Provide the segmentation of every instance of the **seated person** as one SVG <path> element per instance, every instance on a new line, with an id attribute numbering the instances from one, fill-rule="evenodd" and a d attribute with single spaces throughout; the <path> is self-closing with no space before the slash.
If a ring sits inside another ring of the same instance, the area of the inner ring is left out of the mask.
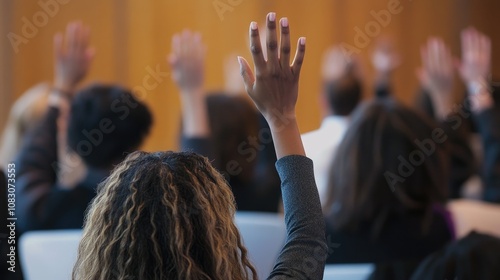
<path id="1" fill-rule="evenodd" d="M 75 86 L 86 74 L 91 58 L 88 46 L 88 31 L 79 23 L 73 23 L 68 26 L 65 45 L 62 45 L 62 38 L 58 34 L 55 41 L 56 56 L 56 74 L 54 86 L 49 96 L 49 108 L 47 113 L 26 139 L 16 161 L 17 183 L 16 191 L 18 222 L 18 229 L 22 232 L 32 230 L 82 228 L 85 210 L 95 195 L 95 190 L 99 182 L 108 176 L 113 166 L 119 163 L 127 154 L 138 148 L 147 134 L 152 121 L 152 116 L 144 104 L 136 100 L 129 91 L 114 86 L 92 85 L 75 93 Z M 58 125 L 57 120 L 59 115 L 68 116 L 67 133 L 67 146 L 82 158 L 87 170 L 84 178 L 72 185 L 62 184 L 58 177 L 58 145 L 62 143 L 58 137 Z"/>
<path id="2" fill-rule="evenodd" d="M 73 273 L 73 279 L 256 279 L 256 273 L 248 258 L 246 250 L 234 222 L 235 209 L 234 198 L 225 178 L 212 167 L 208 159 L 190 152 L 159 152 L 153 153 L 135 152 L 117 167 L 105 182 L 100 185 L 97 197 L 92 203 L 79 247 L 77 260 Z M 300 38 L 293 65 L 289 65 L 289 53 L 282 50 L 279 56 L 276 48 L 268 50 L 270 61 L 263 60 L 256 22 L 252 22 L 250 33 L 254 61 L 259 75 L 256 80 L 246 60 L 239 58 L 247 91 L 270 125 L 275 141 L 278 160 L 276 165 L 283 183 L 282 187 L 288 238 L 268 279 L 322 279 L 327 248 L 325 242 L 324 227 L 318 195 L 313 176 L 312 161 L 305 157 L 295 116 L 295 105 L 297 101 L 299 74 L 305 51 L 305 38 Z M 268 46 L 277 43 L 276 26 L 276 14 L 270 13 L 267 18 Z M 290 45 L 288 19 L 281 18 L 281 44 L 288 50 Z M 206 125 L 188 120 L 184 124 L 194 136 L 206 132 Z M 288 124 L 280 123 L 272 113 L 272 109 L 281 110 L 287 117 Z M 196 50 L 185 48 L 186 55 L 193 55 Z M 291 78 L 275 80 L 275 76 Z"/>
<path id="3" fill-rule="evenodd" d="M 328 263 L 388 263 L 397 262 L 408 263 L 410 269 L 429 254 L 439 249 L 454 238 L 453 226 L 449 215 L 444 207 L 447 197 L 447 172 L 446 135 L 443 130 L 430 120 L 393 100 L 383 98 L 361 105 L 353 114 L 351 125 L 339 147 L 331 168 L 328 188 L 329 194 L 325 209 L 327 230 L 327 236 L 330 242 L 341 244 L 327 259 Z"/>
<path id="4" fill-rule="evenodd" d="M 490 79 L 491 75 L 491 40 L 485 35 L 472 28 L 468 28 L 462 32 L 462 60 L 459 67 L 459 73 L 463 81 L 467 87 L 467 98 L 463 105 L 467 109 L 472 113 L 472 117 L 475 126 L 481 138 L 482 146 L 484 155 L 482 165 L 481 175 L 483 183 L 483 200 L 495 203 L 500 203 L 500 134 L 499 130 L 500 120 L 500 87 L 492 83 Z"/>
<path id="5" fill-rule="evenodd" d="M 21 144 L 26 134 L 33 128 L 46 112 L 47 108 L 47 101 L 50 89 L 50 85 L 47 83 L 40 83 L 29 89 L 18 98 L 13 105 L 9 113 L 8 120 L 1 136 L 2 140 L 0 146 L 0 168 L 6 170 L 8 164 L 12 162 L 20 149 Z"/>
<path id="6" fill-rule="evenodd" d="M 262 126 L 259 122 L 260 117 L 246 98 L 222 93 L 206 95 L 204 88 L 204 66 L 205 56 L 204 47 L 200 38 L 200 34 L 185 31 L 180 34 L 174 35 L 172 42 L 174 47 L 169 61 L 174 72 L 173 77 L 180 90 L 183 120 L 181 145 L 183 151 L 194 151 L 209 158 L 217 169 L 226 177 L 232 189 L 238 211 L 254 211 L 277 212 L 280 204 L 280 182 L 275 171 L 268 170 L 275 167 L 271 163 L 274 154 L 271 134 L 267 126 Z M 203 134 L 195 135 L 190 134 L 189 122 L 194 118 L 196 123 L 205 125 Z M 185 47 L 193 50 L 193 54 L 188 55 L 182 51 Z"/>
<path id="7" fill-rule="evenodd" d="M 475 232 L 472 232 L 465 237 L 450 244 L 438 252 L 434 253 L 422 262 L 411 278 L 413 280 L 430 280 L 453 279 L 495 280 L 500 279 L 500 239 L 496 237 Z"/>
<path id="8" fill-rule="evenodd" d="M 457 198 L 461 197 L 468 180 L 472 178 L 477 172 L 477 166 L 470 143 L 471 124 L 470 111 L 461 104 L 457 104 L 458 97 L 454 89 L 454 64 L 450 49 L 449 49 L 441 38 L 430 38 L 426 44 L 421 48 L 422 67 L 417 70 L 417 75 L 422 89 L 417 95 L 417 108 L 431 117 L 437 122 L 441 124 L 449 138 L 450 160 L 450 174 L 448 183 L 450 198 Z"/>
<path id="9" fill-rule="evenodd" d="M 362 97 L 362 86 L 361 81 L 356 73 L 356 63 L 346 62 L 342 49 L 337 48 L 333 48 L 326 53 L 323 68 L 323 87 L 322 100 L 321 104 L 325 107 L 326 116 L 323 120 L 319 129 L 303 134 L 302 137 L 307 156 L 311 158 L 314 163 L 315 177 L 322 204 L 323 206 L 325 202 L 329 168 L 338 145 L 341 141 L 348 126 L 350 113 L 356 108 Z"/>

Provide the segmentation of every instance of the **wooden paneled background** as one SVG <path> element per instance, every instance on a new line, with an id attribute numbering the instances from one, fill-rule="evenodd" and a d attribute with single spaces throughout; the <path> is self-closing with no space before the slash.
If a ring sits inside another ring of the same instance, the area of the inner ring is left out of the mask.
<path id="1" fill-rule="evenodd" d="M 286 16 L 290 19 L 293 40 L 306 35 L 308 48 L 302 74 L 298 114 L 302 132 L 314 129 L 319 125 L 321 118 L 318 108 L 318 97 L 320 90 L 320 69 L 322 53 L 329 45 L 342 42 L 354 45 L 355 27 L 363 29 L 374 20 L 371 11 L 387 10 L 388 5 L 400 5 L 401 13 L 392 15 L 389 25 L 381 27 L 366 47 L 360 49 L 367 75 L 366 84 L 367 96 L 372 95 L 371 86 L 373 71 L 368 61 L 375 39 L 382 35 L 393 36 L 404 61 L 394 77 L 394 87 L 398 98 L 408 103 L 412 100 L 417 84 L 414 72 L 419 63 L 419 46 L 431 35 L 441 36 L 450 44 L 455 55 L 459 55 L 460 48 L 459 33 L 462 28 L 473 25 L 492 37 L 494 53 L 493 75 L 500 78 L 500 37 L 498 15 L 500 11 L 500 1 L 494 0 L 469 1 L 463 0 L 316 0 L 312 1 L 296 0 L 72 0 L 46 0 L 32 1 L 0 0 L 0 129 L 4 125 L 7 113 L 13 101 L 28 88 L 41 81 L 52 81 L 52 37 L 55 32 L 64 30 L 66 23 L 79 18 L 92 28 L 92 44 L 97 50 L 97 55 L 86 83 L 94 81 L 117 83 L 132 88 L 142 86 L 144 77 L 148 75 L 148 69 L 158 69 L 166 74 L 170 71 L 165 61 L 165 55 L 169 52 L 171 35 L 185 28 L 200 30 L 208 47 L 207 84 L 209 89 L 223 88 L 223 62 L 227 54 L 234 52 L 249 58 L 247 43 L 247 30 L 251 20 L 263 23 L 267 11 L 276 11 L 279 17 Z M 179 99 L 170 77 L 165 77 L 153 89 L 145 91 L 141 96 L 150 106 L 155 115 L 155 126 L 144 148 L 150 150 L 176 149 L 179 118 Z M 10 32 L 23 36 L 23 17 L 32 23 L 36 16 L 39 23 L 45 23 L 15 52 L 8 37 Z M 57 3 L 57 11 L 44 20 L 40 3 Z M 213 5 L 220 7 L 224 11 L 221 16 Z"/>

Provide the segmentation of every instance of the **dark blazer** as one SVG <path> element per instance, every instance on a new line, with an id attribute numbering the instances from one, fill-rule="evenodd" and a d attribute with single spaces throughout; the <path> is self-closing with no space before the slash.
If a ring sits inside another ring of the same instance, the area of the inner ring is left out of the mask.
<path id="1" fill-rule="evenodd" d="M 486 201 L 496 203 L 500 203 L 500 102 L 496 99 L 500 98 L 500 86 L 493 86 L 493 96 L 496 98 L 494 107 L 474 115 L 474 123 L 481 137 L 484 153 L 481 172 L 484 187 L 483 198 Z"/>
<path id="2" fill-rule="evenodd" d="M 96 193 L 96 187 L 110 172 L 106 170 L 96 170 L 89 168 L 86 177 L 72 189 L 66 189 L 57 184 L 57 127 L 56 123 L 59 112 L 57 108 L 51 107 L 42 120 L 27 137 L 19 154 L 16 161 L 17 183 L 16 191 L 17 199 L 18 229 L 22 232 L 35 230 L 82 228 L 86 209 Z"/>

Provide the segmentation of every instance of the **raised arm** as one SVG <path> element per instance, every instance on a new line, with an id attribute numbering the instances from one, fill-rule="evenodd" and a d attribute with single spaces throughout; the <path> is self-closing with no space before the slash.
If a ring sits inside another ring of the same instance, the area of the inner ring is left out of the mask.
<path id="1" fill-rule="evenodd" d="M 457 65 L 461 76 L 468 89 L 468 100 L 473 113 L 475 122 L 482 139 L 484 153 L 482 168 L 482 173 L 484 188 L 483 198 L 487 201 L 500 203 L 500 134 L 499 130 L 500 124 L 500 108 L 494 103 L 493 94 L 499 94 L 498 89 L 494 89 L 491 85 L 490 77 L 491 73 L 491 39 L 473 28 L 468 28 L 462 32 L 461 36 L 462 42 L 462 60 Z"/>
<path id="2" fill-rule="evenodd" d="M 183 136 L 190 138 L 205 138 L 210 136 L 210 131 L 204 92 L 205 60 L 206 47 L 202 43 L 200 33 L 193 33 L 185 29 L 182 33 L 174 35 L 172 39 L 172 52 L 168 57 L 168 61 L 172 69 L 173 73 L 172 77 L 180 92 L 183 122 Z"/>
<path id="3" fill-rule="evenodd" d="M 417 69 L 417 76 L 423 89 L 428 93 L 433 105 L 437 120 L 442 121 L 452 112 L 453 98 L 453 89 L 454 71 L 453 60 L 449 49 L 441 38 L 430 38 L 426 44 L 421 49 L 422 68 Z"/>
<path id="4" fill-rule="evenodd" d="M 379 98 L 391 97 L 391 78 L 394 71 L 401 63 L 401 59 L 399 55 L 396 51 L 393 43 L 390 38 L 382 38 L 376 42 L 375 48 L 372 54 L 372 64 L 376 72 L 375 77 L 375 96 Z"/>
<path id="5" fill-rule="evenodd" d="M 278 258 L 269 279 L 322 279 L 327 251 L 325 239 L 325 228 L 318 194 L 313 175 L 312 161 L 306 158 L 296 119 L 295 108 L 298 96 L 299 75 L 304 57 L 306 40 L 302 36 L 299 40 L 294 60 L 290 66 L 290 32 L 287 18 L 283 18 L 279 21 L 281 28 L 281 40 L 278 45 L 276 13 L 269 13 L 267 17 L 267 60 L 264 59 L 259 34 L 259 30 L 256 22 L 252 22 L 250 26 L 250 46 L 255 67 L 255 73 L 244 58 L 239 57 L 241 71 L 247 92 L 268 122 L 274 139 L 278 161 L 276 165 L 282 181 L 282 190 L 285 213 L 285 220 L 287 227 L 287 241 Z"/>
<path id="6" fill-rule="evenodd" d="M 67 26 L 65 42 L 61 34 L 57 34 L 54 39 L 55 63 L 55 74 L 53 88 L 49 96 L 49 110 L 40 123 L 26 139 L 17 160 L 17 173 L 18 183 L 17 190 L 19 199 L 18 210 L 21 231 L 44 228 L 50 220 L 56 218 L 51 212 L 57 208 L 57 203 L 69 204 L 65 197 L 71 195 L 70 186 L 57 185 L 58 143 L 58 135 L 57 120 L 60 113 L 66 115 L 69 110 L 70 99 L 73 97 L 75 86 L 86 75 L 93 53 L 88 47 L 88 41 L 89 31 L 80 23 L 72 23 Z M 60 212 L 65 210 L 59 208 Z"/>

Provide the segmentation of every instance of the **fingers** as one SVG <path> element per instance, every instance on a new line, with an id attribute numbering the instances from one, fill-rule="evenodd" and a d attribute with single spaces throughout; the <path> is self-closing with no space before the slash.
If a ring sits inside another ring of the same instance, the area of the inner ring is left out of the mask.
<path id="1" fill-rule="evenodd" d="M 281 31 L 280 48 L 280 58 L 279 56 L 280 61 L 281 69 L 288 70 L 290 69 L 290 49 L 291 51 L 290 42 L 290 36 L 288 19 L 285 17 L 280 20 Z"/>
<path id="2" fill-rule="evenodd" d="M 259 30 L 256 22 L 251 22 L 250 27 L 250 48 L 255 67 L 256 67 L 256 74 L 259 74 L 259 72 L 262 72 L 266 65 L 266 62 L 263 55 L 261 42 L 260 39 Z"/>
<path id="3" fill-rule="evenodd" d="M 279 67 L 278 52 L 278 45 L 276 27 L 276 14 L 272 12 L 267 15 L 267 37 L 266 35 L 267 41 L 267 43 L 268 65 L 272 68 L 270 69 Z"/>
<path id="4" fill-rule="evenodd" d="M 249 65 L 247 61 L 242 57 L 238 56 L 238 60 L 240 67 L 240 73 L 243 79 L 246 91 L 251 94 L 255 80 L 255 78 Z"/>
<path id="5" fill-rule="evenodd" d="M 301 37 L 300 39 L 299 37 L 296 53 L 291 68 L 292 66 L 292 73 L 296 76 L 294 77 L 298 78 L 304 58 L 305 54 L 305 50 L 306 46 L 305 47 L 306 42 L 306 38 L 305 37 Z"/>

